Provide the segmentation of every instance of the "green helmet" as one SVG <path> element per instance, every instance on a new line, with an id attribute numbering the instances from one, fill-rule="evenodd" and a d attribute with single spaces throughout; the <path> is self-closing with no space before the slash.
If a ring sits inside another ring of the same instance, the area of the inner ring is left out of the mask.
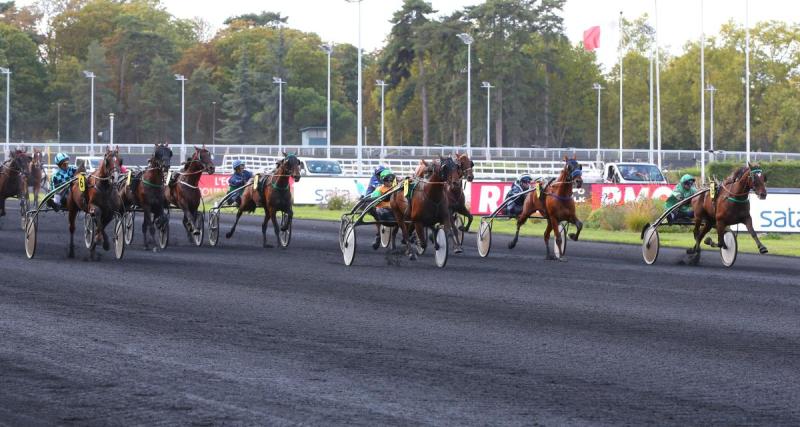
<path id="1" fill-rule="evenodd" d="M 381 171 L 379 176 L 382 180 L 391 175 L 393 175 L 393 172 L 389 169 L 388 168 Z"/>
<path id="2" fill-rule="evenodd" d="M 680 179 L 680 184 L 686 184 L 684 183 L 691 181 L 692 183 L 696 180 L 695 179 L 692 175 L 688 174 L 684 174 Z"/>

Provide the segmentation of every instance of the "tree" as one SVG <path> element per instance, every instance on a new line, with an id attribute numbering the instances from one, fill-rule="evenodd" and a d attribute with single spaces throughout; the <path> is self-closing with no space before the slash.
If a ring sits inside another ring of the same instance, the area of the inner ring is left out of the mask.
<path id="1" fill-rule="evenodd" d="M 236 68 L 232 91 L 224 96 L 223 109 L 224 114 L 223 127 L 220 132 L 223 140 L 227 143 L 237 143 L 241 144 L 256 143 L 254 115 L 260 110 L 257 96 L 252 90 L 252 80 L 250 66 L 246 53 L 241 58 Z"/>

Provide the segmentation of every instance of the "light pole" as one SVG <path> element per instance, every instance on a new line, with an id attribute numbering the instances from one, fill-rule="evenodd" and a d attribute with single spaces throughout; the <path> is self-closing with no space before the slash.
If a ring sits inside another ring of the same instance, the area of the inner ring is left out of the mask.
<path id="1" fill-rule="evenodd" d="M 5 148 L 5 154 L 7 160 L 10 155 L 10 78 L 12 73 L 10 69 L 4 67 L 0 67 L 0 73 L 5 74 L 6 76 L 6 107 Z"/>
<path id="2" fill-rule="evenodd" d="M 278 85 L 279 89 L 279 109 L 278 116 L 279 114 L 278 121 L 278 146 L 280 152 L 282 145 L 282 86 L 287 83 L 279 77 L 273 77 L 273 83 Z"/>
<path id="3" fill-rule="evenodd" d="M 701 148 L 700 152 L 701 156 L 701 183 L 705 183 L 705 83 L 704 54 L 705 37 L 703 23 L 704 18 L 703 15 L 703 0 L 700 0 L 700 23 L 701 29 L 700 52 L 700 105 L 700 130 Z"/>
<path id="4" fill-rule="evenodd" d="M 746 15 L 745 13 L 746 43 L 745 49 L 746 57 L 745 84 L 746 92 L 745 90 L 746 106 L 746 159 L 748 163 L 750 160 L 750 68 L 749 64 L 750 50 L 750 40 L 749 17 L 749 1 L 745 0 Z"/>
<path id="5" fill-rule="evenodd" d="M 90 156 L 94 156 L 94 144 L 95 140 L 94 127 L 94 90 L 95 74 L 92 72 L 84 70 L 83 73 L 86 78 L 90 79 L 91 83 L 91 90 L 90 113 Z"/>
<path id="6" fill-rule="evenodd" d="M 382 160 L 385 156 L 385 148 L 384 150 L 385 145 L 384 138 L 384 126 L 385 96 L 385 88 L 387 85 L 384 80 L 377 80 L 375 84 L 381 88 L 381 134 L 380 141 L 381 139 L 380 146 L 381 146 L 380 157 Z"/>
<path id="7" fill-rule="evenodd" d="M 658 32 L 658 0 L 654 0 L 655 36 L 655 75 L 656 97 L 656 116 L 657 138 L 657 158 L 658 156 L 657 164 L 660 170 L 662 165 L 661 140 L 661 115 L 660 92 L 660 61 L 659 57 L 660 53 L 659 49 Z"/>
<path id="8" fill-rule="evenodd" d="M 597 90 L 597 160 L 598 162 L 602 161 L 601 148 L 601 92 L 603 88 L 600 84 L 596 83 L 591 87 L 595 90 Z"/>
<path id="9" fill-rule="evenodd" d="M 321 45 L 320 47 L 327 55 L 327 114 L 326 137 L 326 143 L 327 147 L 326 154 L 327 159 L 331 157 L 331 58 L 333 51 L 333 42 Z"/>
<path id="10" fill-rule="evenodd" d="M 109 139 L 109 143 L 113 146 L 114 142 L 114 120 L 115 116 L 113 112 L 109 114 L 110 126 Z"/>
<path id="11" fill-rule="evenodd" d="M 714 93 L 717 89 L 711 84 L 708 84 L 706 89 L 710 94 L 710 148 L 711 159 L 709 159 L 713 161 L 715 160 L 714 141 Z"/>
<path id="12" fill-rule="evenodd" d="M 481 87 L 487 89 L 487 107 L 486 140 L 486 160 L 489 161 L 491 160 L 490 147 L 490 141 L 491 107 L 491 89 L 495 86 L 493 86 L 487 81 L 483 81 Z"/>
<path id="13" fill-rule="evenodd" d="M 216 101 L 212 101 L 212 147 L 215 147 L 216 125 L 216 106 L 217 102 Z"/>
<path id="14" fill-rule="evenodd" d="M 57 141 L 60 145 L 61 139 L 61 134 L 60 129 L 61 131 L 61 107 L 62 103 L 61 102 L 57 102 Z"/>
<path id="15" fill-rule="evenodd" d="M 175 74 L 175 79 L 181 82 L 181 161 L 186 158 L 185 139 L 185 83 L 188 79 L 183 75 L 179 74 Z"/>
<path id="16" fill-rule="evenodd" d="M 623 12 L 620 10 L 619 17 L 619 29 L 620 33 L 619 54 L 619 111 L 619 161 L 623 162 L 623 133 L 624 129 L 623 110 L 623 81 L 624 77 L 623 70 L 623 59 L 624 61 L 623 48 L 624 45 L 623 40 Z"/>
<path id="17" fill-rule="evenodd" d="M 362 0 L 344 0 L 350 3 L 358 3 L 358 56 L 358 76 L 357 113 L 357 163 L 358 173 L 360 174 L 362 170 L 362 130 L 363 126 L 362 107 L 362 60 L 361 37 L 361 4 Z"/>
<path id="18" fill-rule="evenodd" d="M 472 156 L 471 149 L 471 45 L 474 41 L 474 38 L 470 35 L 466 33 L 461 33 L 457 35 L 462 42 L 467 45 L 468 54 L 467 75 L 467 116 L 466 143 L 467 153 L 470 157 Z"/>

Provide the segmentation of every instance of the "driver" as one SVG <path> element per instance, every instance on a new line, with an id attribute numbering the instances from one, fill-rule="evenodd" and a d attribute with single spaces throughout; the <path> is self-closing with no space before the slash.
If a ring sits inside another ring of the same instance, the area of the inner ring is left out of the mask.
<path id="1" fill-rule="evenodd" d="M 69 156 L 64 153 L 59 153 L 54 157 L 58 168 L 51 178 L 51 188 L 54 189 L 67 182 L 74 177 L 77 171 L 77 167 L 69 164 L 70 160 Z M 70 189 L 69 185 L 58 193 L 54 195 L 52 199 L 48 200 L 48 206 L 52 209 L 56 211 L 63 207 L 63 204 L 66 200 L 66 196 Z"/>
<path id="2" fill-rule="evenodd" d="M 689 174 L 685 174 L 681 178 L 678 184 L 676 184 L 675 188 L 666 201 L 666 210 L 671 208 L 680 202 L 690 197 L 696 193 L 697 189 L 695 186 L 695 178 Z M 686 203 L 671 213 L 669 217 L 670 223 L 680 219 L 692 219 L 694 214 L 690 203 Z"/>
<path id="3" fill-rule="evenodd" d="M 240 205 L 243 191 L 242 187 L 243 187 L 252 179 L 253 175 L 251 172 L 245 169 L 246 165 L 242 160 L 236 159 L 233 163 L 233 167 L 234 173 L 230 176 L 228 181 L 229 185 L 228 193 L 238 189 L 237 194 L 229 199 L 229 204 L 233 204 Z"/>
<path id="4" fill-rule="evenodd" d="M 367 196 L 371 196 L 376 188 L 380 186 L 382 182 L 381 175 L 385 170 L 389 170 L 386 166 L 380 165 L 375 169 L 373 174 L 370 179 L 370 182 L 366 190 L 365 195 Z"/>
<path id="5" fill-rule="evenodd" d="M 382 196 L 388 192 L 396 185 L 395 181 L 396 177 L 390 169 L 385 169 L 380 173 L 381 185 L 374 190 L 369 196 L 373 200 Z M 394 222 L 395 218 L 391 209 L 389 197 L 387 197 L 376 205 L 373 209 L 371 213 L 377 222 Z M 380 244 L 380 233 L 378 232 L 373 246 L 374 250 L 378 248 Z"/>
<path id="6" fill-rule="evenodd" d="M 505 206 L 507 215 L 514 218 L 522 212 L 525 200 L 525 197 L 521 196 L 513 200 L 509 200 L 515 195 L 528 190 L 533 179 L 530 175 L 524 174 L 514 183 L 506 196 Z"/>

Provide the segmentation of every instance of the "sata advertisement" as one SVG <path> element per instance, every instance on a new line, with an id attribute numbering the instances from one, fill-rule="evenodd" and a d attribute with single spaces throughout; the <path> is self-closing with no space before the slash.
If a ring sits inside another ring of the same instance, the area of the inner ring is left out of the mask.
<path id="1" fill-rule="evenodd" d="M 758 232 L 800 233 L 800 194 L 773 194 L 768 195 L 765 200 L 761 200 L 754 194 L 750 194 L 751 213 L 754 229 Z M 746 232 L 746 229 L 742 224 L 737 227 L 740 232 Z"/>
<path id="2" fill-rule="evenodd" d="M 353 200 L 358 198 L 366 189 L 367 179 L 362 179 L 338 177 L 303 177 L 297 182 L 290 180 L 295 204 L 315 205 L 327 203 L 330 197 L 337 195 Z M 210 175 L 204 174 L 201 178 L 199 184 L 203 197 L 209 197 L 217 195 L 223 195 L 229 190 L 228 181 L 229 175 L 218 174 Z"/>

